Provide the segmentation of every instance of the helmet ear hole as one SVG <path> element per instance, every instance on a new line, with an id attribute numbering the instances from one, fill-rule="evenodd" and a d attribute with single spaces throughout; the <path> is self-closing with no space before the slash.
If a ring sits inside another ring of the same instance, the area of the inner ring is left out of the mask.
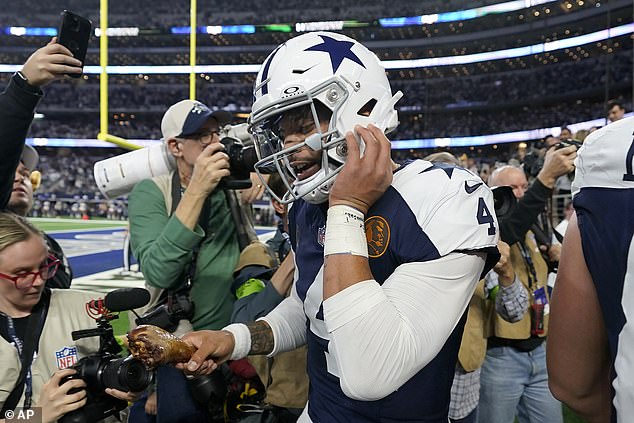
<path id="1" fill-rule="evenodd" d="M 357 111 L 357 115 L 362 116 L 366 116 L 366 117 L 370 116 L 370 115 L 377 103 L 377 100 L 373 98 L 374 99 L 371 99 L 367 102 Z"/>

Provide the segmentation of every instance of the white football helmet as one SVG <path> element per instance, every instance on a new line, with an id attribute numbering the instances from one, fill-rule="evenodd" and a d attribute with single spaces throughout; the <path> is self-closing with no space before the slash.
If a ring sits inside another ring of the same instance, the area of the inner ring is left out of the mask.
<path id="1" fill-rule="evenodd" d="M 269 190 L 281 203 L 288 203 L 301 198 L 315 205 L 326 201 L 335 176 L 341 171 L 346 157 L 345 134 L 358 124 L 364 127 L 372 123 L 388 133 L 398 126 L 398 117 L 394 105 L 403 96 L 400 91 L 393 95 L 383 66 L 375 54 L 358 42 L 341 34 L 326 32 L 313 32 L 298 36 L 277 47 L 267 58 L 259 71 L 254 88 L 254 102 L 249 120 L 249 127 L 260 159 L 254 167 L 264 183 L 262 174 L 278 172 L 289 191 L 283 198 L 279 198 Z M 283 136 L 279 131 L 278 126 L 283 114 L 293 109 L 310 106 L 317 131 L 303 142 L 285 149 Z M 299 182 L 290 162 L 291 153 L 305 147 L 322 151 L 321 169 L 315 174 Z M 316 100 L 332 112 L 327 131 L 322 133 L 315 105 Z M 362 154 L 365 145 L 359 140 Z"/>

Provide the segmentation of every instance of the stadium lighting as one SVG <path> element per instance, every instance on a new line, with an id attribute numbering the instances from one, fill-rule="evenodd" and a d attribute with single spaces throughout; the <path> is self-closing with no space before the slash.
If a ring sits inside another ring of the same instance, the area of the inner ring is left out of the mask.
<path id="1" fill-rule="evenodd" d="M 343 30 L 345 22 L 343 21 L 320 21 L 318 22 L 303 22 L 295 24 L 295 31 L 298 32 L 324 31 L 332 31 Z"/>
<path id="2" fill-rule="evenodd" d="M 506 13 L 556 1 L 557 0 L 516 0 L 507 2 L 491 5 L 465 10 L 435 14 L 405 17 L 379 18 L 379 24 L 383 27 L 399 27 L 415 25 L 428 25 L 433 24 L 469 20 L 492 14 Z"/>
<path id="3" fill-rule="evenodd" d="M 108 28 L 106 32 L 107 36 L 110 37 L 124 36 L 128 37 L 133 36 L 138 36 L 140 31 L 139 27 L 114 27 L 112 28 Z M 101 37 L 101 28 L 95 28 L 94 31 L 96 37 Z"/>

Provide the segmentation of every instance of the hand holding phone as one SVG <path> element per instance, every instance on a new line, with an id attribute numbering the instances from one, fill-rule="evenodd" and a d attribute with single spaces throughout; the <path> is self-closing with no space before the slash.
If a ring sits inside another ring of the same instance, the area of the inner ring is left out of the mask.
<path id="1" fill-rule="evenodd" d="M 82 72 L 82 62 L 73 57 L 72 53 L 65 47 L 56 42 L 56 36 L 46 46 L 39 49 L 30 56 L 25 63 L 21 71 L 21 77 L 26 79 L 26 82 L 33 87 L 42 87 L 55 80 L 64 78 L 68 74 L 76 74 L 78 77 Z"/>

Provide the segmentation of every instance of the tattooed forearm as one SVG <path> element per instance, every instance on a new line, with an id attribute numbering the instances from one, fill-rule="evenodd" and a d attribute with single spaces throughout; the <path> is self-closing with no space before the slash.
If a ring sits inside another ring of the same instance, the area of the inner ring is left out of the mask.
<path id="1" fill-rule="evenodd" d="M 267 322 L 259 320 L 261 321 L 252 322 L 247 324 L 251 334 L 251 349 L 249 353 L 250 355 L 267 354 L 273 350 L 274 346 L 274 338 L 273 333 Z"/>

